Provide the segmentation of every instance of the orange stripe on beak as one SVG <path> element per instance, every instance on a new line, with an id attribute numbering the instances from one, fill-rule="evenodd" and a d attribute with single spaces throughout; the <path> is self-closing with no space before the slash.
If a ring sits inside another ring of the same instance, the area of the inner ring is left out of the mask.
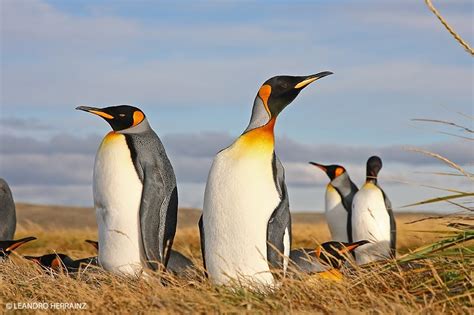
<path id="1" fill-rule="evenodd" d="M 89 112 L 97 115 L 107 119 L 113 119 L 115 118 L 111 115 L 104 112 L 94 110 L 90 110 Z"/>

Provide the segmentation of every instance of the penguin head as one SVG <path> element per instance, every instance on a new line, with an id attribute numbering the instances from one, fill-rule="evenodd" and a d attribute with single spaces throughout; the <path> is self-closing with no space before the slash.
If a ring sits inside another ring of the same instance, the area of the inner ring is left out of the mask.
<path id="1" fill-rule="evenodd" d="M 127 129 L 138 125 L 145 120 L 145 114 L 138 108 L 128 105 L 121 105 L 117 106 L 114 106 L 102 108 L 97 108 L 86 106 L 79 106 L 75 109 L 88 112 L 99 116 L 105 119 L 110 125 L 114 131 L 119 131 Z"/>
<path id="2" fill-rule="evenodd" d="M 331 181 L 343 174 L 347 172 L 346 171 L 345 168 L 339 165 L 325 165 L 314 162 L 309 162 L 309 164 L 313 165 L 319 168 L 325 172 L 330 179 Z"/>
<path id="3" fill-rule="evenodd" d="M 323 243 L 321 246 L 316 249 L 316 255 L 320 262 L 338 269 L 342 267 L 343 263 L 348 259 L 348 254 L 352 252 L 357 248 L 370 242 L 366 240 L 362 240 L 357 242 L 351 243 L 332 241 Z"/>
<path id="4" fill-rule="evenodd" d="M 373 156 L 368 159 L 366 169 L 366 173 L 367 181 L 376 181 L 377 179 L 378 174 L 382 167 L 382 161 L 380 157 L 376 156 Z"/>
<path id="5" fill-rule="evenodd" d="M 36 240 L 36 237 L 27 237 L 22 239 L 16 240 L 10 240 L 0 241 L 0 260 L 5 258 L 9 256 L 13 250 L 30 241 L 35 240 Z"/>
<path id="6" fill-rule="evenodd" d="M 248 127 L 246 131 L 264 126 L 272 120 L 275 120 L 279 113 L 294 100 L 301 91 L 302 90 L 311 83 L 333 73 L 328 71 L 327 71 L 305 76 L 288 76 L 286 75 L 273 77 L 264 82 L 260 88 L 255 98 L 252 116 Z"/>
<path id="7" fill-rule="evenodd" d="M 32 261 L 40 266 L 45 269 L 52 269 L 54 270 L 59 271 L 72 262 L 72 259 L 68 256 L 64 254 L 59 254 L 53 253 L 55 254 L 48 254 L 41 256 L 24 256 L 24 258 L 29 260 Z"/>
<path id="8" fill-rule="evenodd" d="M 321 73 L 305 76 L 276 76 L 269 79 L 262 85 L 258 92 L 257 97 L 261 99 L 271 119 L 275 117 L 287 106 L 292 102 L 303 89 L 311 83 L 333 73 L 328 71 L 320 72 Z"/>

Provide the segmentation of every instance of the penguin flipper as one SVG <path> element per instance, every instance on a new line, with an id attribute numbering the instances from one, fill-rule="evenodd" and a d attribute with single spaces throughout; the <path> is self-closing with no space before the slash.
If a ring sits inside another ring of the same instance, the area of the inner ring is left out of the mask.
<path id="1" fill-rule="evenodd" d="M 143 190 L 140 211 L 140 221 L 142 241 L 144 250 L 149 267 L 153 270 L 158 270 L 157 262 L 166 266 L 168 261 L 176 229 L 177 205 L 178 203 L 177 190 L 176 186 L 170 195 L 164 197 L 165 188 L 160 177 L 158 180 L 156 173 L 148 174 L 145 169 L 144 174 Z"/>
<path id="2" fill-rule="evenodd" d="M 286 270 L 287 264 L 287 260 L 285 260 L 284 256 L 289 256 L 291 243 L 291 217 L 289 209 L 289 203 L 286 185 L 284 181 L 284 169 L 279 159 L 274 154 L 273 163 L 273 168 L 274 180 L 281 199 L 280 203 L 273 212 L 268 222 L 267 229 L 267 258 L 270 268 L 276 268 Z"/>
<path id="3" fill-rule="evenodd" d="M 393 213 L 392 206 L 391 202 L 383 190 L 379 187 L 383 195 L 385 204 L 390 220 L 390 245 L 391 253 L 392 257 L 396 257 L 396 224 L 395 217 Z"/>
<path id="4" fill-rule="evenodd" d="M 203 219 L 203 215 L 201 215 L 201 216 L 198 223 L 200 235 L 200 241 L 202 256 L 204 270 L 206 270 L 205 251 L 205 239 L 204 230 Z M 207 277 L 207 274 L 206 275 Z"/>
<path id="5" fill-rule="evenodd" d="M 130 149 L 133 162 L 143 186 L 139 213 L 142 242 L 145 258 L 149 267 L 154 270 L 158 269 L 158 262 L 165 266 L 168 261 L 172 244 L 176 230 L 178 202 L 176 180 L 172 166 L 167 156 L 163 145 L 154 131 L 150 130 L 145 133 L 136 134 L 125 134 L 127 142 Z"/>

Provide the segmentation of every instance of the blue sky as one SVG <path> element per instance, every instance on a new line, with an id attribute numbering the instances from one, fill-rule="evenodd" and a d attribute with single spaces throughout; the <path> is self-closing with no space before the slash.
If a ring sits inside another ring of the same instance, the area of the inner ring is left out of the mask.
<path id="1" fill-rule="evenodd" d="M 466 153 L 457 162 L 471 168 L 473 152 L 468 142 L 438 133 L 440 129 L 456 133 L 460 131 L 412 122 L 411 118 L 429 118 L 455 121 L 462 125 L 472 125 L 472 120 L 457 113 L 473 115 L 473 58 L 458 45 L 421 1 L 209 1 L 201 2 L 143 1 L 77 1 L 3 0 L 1 4 L 2 13 L 1 44 L 1 144 L 15 138 L 19 147 L 12 151 L 4 145 L 1 154 L 2 175 L 12 184 L 17 201 L 91 205 L 90 181 L 94 150 L 109 127 L 101 120 L 72 110 L 78 105 L 108 106 L 114 104 L 134 104 L 144 110 L 154 128 L 167 146 L 178 176 L 182 205 L 200 207 L 207 168 L 219 145 L 226 146 L 245 129 L 250 115 L 252 102 L 259 87 L 267 78 L 280 74 L 304 75 L 329 70 L 336 73 L 308 87 L 279 118 L 276 130 L 278 138 L 277 149 L 287 169 L 294 208 L 301 210 L 320 209 L 324 203 L 322 193 L 325 178 L 305 164 L 309 160 L 349 164 L 361 183 L 366 156 L 386 151 L 387 190 L 392 190 L 398 205 L 417 200 L 434 193 L 395 183 L 398 176 L 409 181 L 426 181 L 462 187 L 466 182 L 410 174 L 417 170 L 430 172 L 444 167 L 432 161 L 419 162 L 417 154 L 404 152 L 406 146 L 430 147 L 458 157 L 459 150 Z M 436 6 L 449 22 L 468 42 L 473 43 L 472 1 L 435 1 Z M 75 152 L 51 145 L 58 137 L 79 143 Z M 189 153 L 187 146 L 200 146 L 208 150 Z M 301 149 L 299 157 L 289 154 L 295 144 Z M 46 149 L 26 149 L 26 143 Z M 73 171 L 66 165 L 81 165 Z M 188 139 L 197 139 L 198 143 L 189 143 Z M 347 153 L 335 154 L 321 150 Z"/>

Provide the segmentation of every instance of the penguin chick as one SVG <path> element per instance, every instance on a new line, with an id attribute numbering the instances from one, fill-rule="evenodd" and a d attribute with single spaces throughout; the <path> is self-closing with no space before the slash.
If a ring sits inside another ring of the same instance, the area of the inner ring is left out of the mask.
<path id="1" fill-rule="evenodd" d="M 317 167 L 326 173 L 331 182 L 327 185 L 325 197 L 325 212 L 326 220 L 330 230 L 332 240 L 343 242 L 352 242 L 351 210 L 353 198 L 358 189 L 356 185 L 351 180 L 348 173 L 344 167 L 339 165 L 325 165 L 314 162 L 309 163 Z"/>

